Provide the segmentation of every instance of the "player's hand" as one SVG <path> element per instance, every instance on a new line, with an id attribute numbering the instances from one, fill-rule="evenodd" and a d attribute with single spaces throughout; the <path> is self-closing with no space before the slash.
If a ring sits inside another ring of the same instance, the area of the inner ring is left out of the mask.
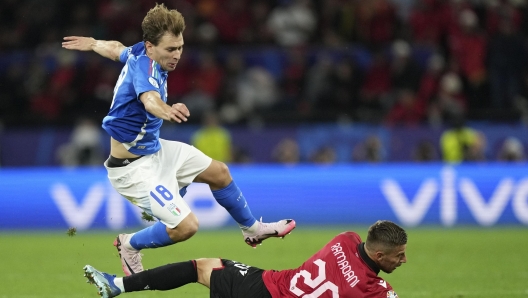
<path id="1" fill-rule="evenodd" d="M 92 46 L 95 42 L 96 40 L 95 39 L 91 37 L 73 36 L 66 36 L 68 37 L 64 37 L 64 41 L 62 43 L 62 47 L 66 49 L 73 50 L 86 51 L 90 51 L 92 50 Z"/>
<path id="2" fill-rule="evenodd" d="M 181 103 L 176 103 L 171 106 L 171 109 L 169 114 L 171 122 L 175 122 L 180 123 L 183 121 L 187 122 L 187 117 L 189 117 L 190 113 L 188 109 L 185 104 Z"/>

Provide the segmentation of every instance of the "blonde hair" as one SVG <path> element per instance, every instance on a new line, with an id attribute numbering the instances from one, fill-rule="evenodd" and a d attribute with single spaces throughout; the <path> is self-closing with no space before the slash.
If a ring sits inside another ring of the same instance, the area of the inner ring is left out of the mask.
<path id="1" fill-rule="evenodd" d="M 185 23 L 184 18 L 181 13 L 174 9 L 169 10 L 164 4 L 156 4 L 156 6 L 148 11 L 142 22 L 143 40 L 148 41 L 154 45 L 157 45 L 165 33 L 170 33 L 177 37 L 182 34 L 185 28 Z"/>

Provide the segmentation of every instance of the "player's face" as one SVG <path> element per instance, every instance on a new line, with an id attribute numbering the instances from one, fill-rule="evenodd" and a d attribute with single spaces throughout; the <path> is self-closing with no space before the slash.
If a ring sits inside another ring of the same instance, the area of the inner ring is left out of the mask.
<path id="1" fill-rule="evenodd" d="M 378 257 L 378 264 L 381 270 L 386 273 L 390 273 L 407 261 L 405 252 L 406 248 L 406 245 L 401 245 L 386 253 L 381 253 Z"/>
<path id="2" fill-rule="evenodd" d="M 183 39 L 183 35 L 176 36 L 170 33 L 165 33 L 160 40 L 160 42 L 155 46 L 151 43 L 147 41 L 147 50 L 148 56 L 159 64 L 161 68 L 167 71 L 172 71 L 176 68 L 178 61 L 179 61 L 183 51 L 184 40 Z"/>

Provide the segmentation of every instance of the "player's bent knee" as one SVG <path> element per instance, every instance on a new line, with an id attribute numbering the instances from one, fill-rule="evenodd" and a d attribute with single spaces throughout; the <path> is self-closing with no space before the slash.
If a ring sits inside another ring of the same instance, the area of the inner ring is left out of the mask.
<path id="1" fill-rule="evenodd" d="M 206 183 L 214 190 L 223 188 L 227 186 L 232 180 L 231 174 L 230 174 L 228 166 L 224 163 L 219 161 L 213 160 L 209 167 L 203 172 L 197 176 L 194 182 Z"/>
<path id="2" fill-rule="evenodd" d="M 231 181 L 232 179 L 228 166 L 224 163 L 219 161 L 214 161 L 215 164 L 216 162 L 217 172 L 218 184 L 219 184 L 223 187 L 227 186 Z"/>
<path id="3" fill-rule="evenodd" d="M 223 266 L 222 261 L 218 258 L 204 258 L 202 259 L 197 259 L 196 262 L 198 278 L 197 282 L 202 284 L 205 286 L 210 287 L 210 279 L 211 273 L 214 268 L 219 268 Z"/>
<path id="4" fill-rule="evenodd" d="M 192 237 L 198 231 L 199 227 L 199 223 L 198 219 L 194 213 L 190 213 L 179 225 L 172 229 L 168 229 L 168 233 L 170 238 L 175 242 L 179 242 L 184 241 Z"/>

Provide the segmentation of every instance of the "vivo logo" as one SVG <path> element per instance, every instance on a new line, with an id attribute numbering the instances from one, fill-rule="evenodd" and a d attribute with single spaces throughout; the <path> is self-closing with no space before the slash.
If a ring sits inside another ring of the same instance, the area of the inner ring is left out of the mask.
<path id="1" fill-rule="evenodd" d="M 107 227 L 111 229 L 116 230 L 125 228 L 127 214 L 131 214 L 139 224 L 146 226 L 153 224 L 142 220 L 142 210 L 138 207 L 134 206 L 114 190 L 108 183 L 99 182 L 91 185 L 86 192 L 81 200 L 77 200 L 68 185 L 63 183 L 55 183 L 50 186 L 50 195 L 69 227 L 75 227 L 79 230 L 85 230 L 90 228 L 99 212 L 103 207 L 103 203 L 106 202 L 105 219 Z M 230 217 L 226 210 L 218 204 L 216 202 L 207 185 L 197 184 L 193 184 L 189 186 L 185 199 L 188 204 L 193 208 L 193 201 L 198 200 L 203 201 L 212 200 L 208 208 L 198 208 L 192 211 L 197 215 L 200 222 L 200 226 L 206 228 L 223 226 Z M 127 213 L 127 209 L 132 211 Z"/>
<path id="2" fill-rule="evenodd" d="M 466 204 L 472 215 L 479 224 L 485 226 L 490 226 L 496 223 L 502 214 L 509 200 L 512 200 L 513 213 L 521 223 L 528 224 L 528 177 L 518 181 L 507 177 L 500 180 L 488 200 L 485 199 L 475 183 L 469 178 L 457 177 L 456 172 L 452 167 L 444 167 L 440 174 L 440 179 L 426 178 L 421 184 L 412 200 L 405 195 L 398 182 L 393 179 L 382 179 L 380 186 L 381 190 L 398 219 L 406 226 L 414 226 L 419 225 L 436 197 L 440 199 L 440 218 L 442 225 L 451 226 L 455 224 L 457 219 L 457 192 L 461 193 L 460 197 Z"/>

